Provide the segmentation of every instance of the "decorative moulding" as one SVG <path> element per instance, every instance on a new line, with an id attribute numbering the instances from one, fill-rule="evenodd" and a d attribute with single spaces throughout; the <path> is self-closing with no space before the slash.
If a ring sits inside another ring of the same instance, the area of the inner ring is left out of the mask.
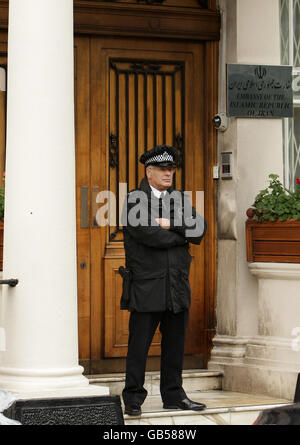
<path id="1" fill-rule="evenodd" d="M 189 8 L 177 7 L 167 8 L 162 5 L 155 5 L 155 11 L 153 5 L 133 3 L 125 3 L 103 2 L 75 0 L 74 5 L 74 19 L 75 33 L 84 34 L 99 34 L 113 36 L 126 36 L 186 39 L 213 41 L 218 41 L 220 38 L 220 14 L 216 11 L 198 8 Z"/>
<path id="2" fill-rule="evenodd" d="M 256 262 L 258 263 L 252 262 L 254 263 L 249 264 L 249 269 L 252 274 L 253 275 L 261 279 L 284 280 L 296 280 L 300 281 L 300 264 L 286 263 L 264 263 Z"/>
<path id="3" fill-rule="evenodd" d="M 108 35 L 109 36 L 127 36 L 138 37 L 187 39 L 207 41 L 220 41 L 220 13 L 215 10 L 201 8 L 201 1 L 199 7 L 195 8 L 173 7 L 167 7 L 163 4 L 156 3 L 151 4 L 143 3 L 123 3 L 99 1 L 74 0 L 74 30 L 76 34 Z M 8 26 L 8 0 L 0 0 L 0 30 L 7 30 Z"/>

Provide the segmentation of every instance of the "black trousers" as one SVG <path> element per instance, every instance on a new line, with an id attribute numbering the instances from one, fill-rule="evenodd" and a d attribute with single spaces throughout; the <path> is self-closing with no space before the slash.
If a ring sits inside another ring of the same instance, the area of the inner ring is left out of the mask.
<path id="1" fill-rule="evenodd" d="M 184 311 L 176 314 L 170 311 L 148 313 L 132 312 L 130 316 L 128 350 L 126 365 L 126 378 L 125 387 L 123 391 L 123 400 L 125 404 L 135 404 L 142 405 L 147 395 L 147 391 L 144 387 L 145 373 L 148 351 L 158 324 L 160 324 L 160 331 L 162 335 L 161 348 L 161 359 L 160 390 L 162 399 L 164 403 L 170 403 L 182 400 L 187 396 L 182 387 L 182 373 L 184 354 L 185 337 L 189 314 L 188 309 Z"/>

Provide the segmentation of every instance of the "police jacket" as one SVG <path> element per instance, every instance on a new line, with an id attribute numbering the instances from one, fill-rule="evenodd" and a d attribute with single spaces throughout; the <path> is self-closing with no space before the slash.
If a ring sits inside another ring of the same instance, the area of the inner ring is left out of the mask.
<path id="1" fill-rule="evenodd" d="M 184 193 L 170 188 L 163 201 L 155 197 L 149 185 L 147 178 L 143 178 L 140 188 L 129 193 L 123 209 L 122 219 L 126 260 L 126 268 L 123 274 L 123 294 L 121 300 L 121 309 L 140 312 L 158 312 L 168 310 L 178 313 L 190 307 L 191 290 L 188 278 L 190 268 L 191 258 L 189 251 L 189 243 L 200 244 L 206 230 L 206 222 L 192 207 L 189 201 L 184 198 Z M 167 217 L 171 223 L 170 229 L 165 229 L 159 226 L 155 219 L 159 217 Z"/>

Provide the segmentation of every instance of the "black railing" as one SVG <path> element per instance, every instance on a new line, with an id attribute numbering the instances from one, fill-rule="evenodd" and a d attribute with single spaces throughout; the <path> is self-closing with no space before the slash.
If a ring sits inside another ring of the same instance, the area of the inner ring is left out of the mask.
<path id="1" fill-rule="evenodd" d="M 15 287 L 18 283 L 18 279 L 10 279 L 6 280 L 0 280 L 0 284 L 6 284 L 12 287 Z"/>

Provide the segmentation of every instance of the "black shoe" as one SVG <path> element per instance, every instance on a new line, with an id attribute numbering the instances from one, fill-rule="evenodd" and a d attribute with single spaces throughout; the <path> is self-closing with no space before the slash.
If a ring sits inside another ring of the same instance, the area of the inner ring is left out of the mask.
<path id="1" fill-rule="evenodd" d="M 127 414 L 132 416 L 136 416 L 141 415 L 141 407 L 138 405 L 125 405 L 125 414 Z"/>
<path id="2" fill-rule="evenodd" d="M 171 403 L 164 403 L 163 406 L 164 409 L 172 409 L 189 410 L 198 411 L 203 410 L 207 407 L 204 404 L 192 401 L 190 399 L 186 398 L 182 400 L 177 402 Z"/>

